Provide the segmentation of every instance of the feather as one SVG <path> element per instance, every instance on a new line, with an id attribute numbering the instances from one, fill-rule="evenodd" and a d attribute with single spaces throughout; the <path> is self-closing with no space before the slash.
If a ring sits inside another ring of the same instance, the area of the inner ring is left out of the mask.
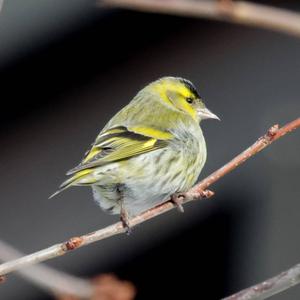
<path id="1" fill-rule="evenodd" d="M 63 191 L 72 185 L 74 185 L 75 182 L 79 180 L 83 177 L 91 173 L 92 170 L 88 169 L 86 169 L 82 171 L 77 173 L 73 176 L 70 178 L 69 178 L 60 185 L 58 190 L 49 197 L 50 200 L 52 198 Z"/>
<path id="2" fill-rule="evenodd" d="M 105 131 L 99 135 L 90 151 L 83 160 L 81 164 L 67 172 L 67 176 L 84 170 L 127 159 L 139 155 L 159 149 L 166 147 L 168 144 L 168 140 L 172 137 L 171 133 L 161 133 L 161 139 L 156 138 L 131 131 L 124 127 L 119 126 Z M 157 134 L 159 130 L 152 130 Z M 146 132 L 151 132 L 148 128 Z"/>

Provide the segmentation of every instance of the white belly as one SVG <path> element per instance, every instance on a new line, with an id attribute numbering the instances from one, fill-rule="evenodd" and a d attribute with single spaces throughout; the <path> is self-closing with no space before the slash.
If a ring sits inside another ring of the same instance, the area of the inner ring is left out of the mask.
<path id="1" fill-rule="evenodd" d="M 103 178 L 99 180 L 99 184 L 92 186 L 95 200 L 99 203 L 103 210 L 113 214 L 120 214 L 120 202 L 123 201 L 125 208 L 130 216 L 136 215 L 167 200 L 173 193 L 182 191 L 183 192 L 190 188 L 196 181 L 206 160 L 206 149 L 204 144 L 204 148 L 199 150 L 201 154 L 200 156 L 190 152 L 188 148 L 179 150 L 173 149 L 172 148 L 159 150 L 132 158 L 127 162 L 125 167 L 116 163 L 113 169 L 104 171 Z"/>

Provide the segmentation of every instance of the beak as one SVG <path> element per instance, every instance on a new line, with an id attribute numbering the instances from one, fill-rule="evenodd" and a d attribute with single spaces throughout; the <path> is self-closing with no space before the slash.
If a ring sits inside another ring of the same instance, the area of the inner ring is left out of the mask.
<path id="1" fill-rule="evenodd" d="M 210 109 L 204 108 L 197 110 L 198 116 L 199 116 L 201 120 L 208 119 L 215 119 L 220 121 L 220 118 L 209 110 Z"/>

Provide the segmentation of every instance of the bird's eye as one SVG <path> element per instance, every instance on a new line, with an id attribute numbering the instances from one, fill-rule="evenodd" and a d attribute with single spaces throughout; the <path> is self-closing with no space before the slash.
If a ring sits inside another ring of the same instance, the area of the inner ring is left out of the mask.
<path id="1" fill-rule="evenodd" d="M 194 100 L 192 98 L 188 97 L 187 99 L 186 97 L 186 101 L 191 104 L 191 102 L 192 104 Z"/>

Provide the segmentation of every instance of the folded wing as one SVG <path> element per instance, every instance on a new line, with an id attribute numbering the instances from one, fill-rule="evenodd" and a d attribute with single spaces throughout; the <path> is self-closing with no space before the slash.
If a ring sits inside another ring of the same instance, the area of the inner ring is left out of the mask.
<path id="1" fill-rule="evenodd" d="M 107 164 L 131 158 L 135 156 L 166 147 L 169 141 L 173 137 L 170 133 L 153 130 L 152 131 L 148 128 L 142 127 L 127 128 L 122 126 L 118 126 L 107 130 L 101 133 L 97 138 L 91 149 L 87 152 L 82 162 L 78 166 L 66 173 L 69 175 L 74 174 L 83 170 L 94 168 Z"/>

